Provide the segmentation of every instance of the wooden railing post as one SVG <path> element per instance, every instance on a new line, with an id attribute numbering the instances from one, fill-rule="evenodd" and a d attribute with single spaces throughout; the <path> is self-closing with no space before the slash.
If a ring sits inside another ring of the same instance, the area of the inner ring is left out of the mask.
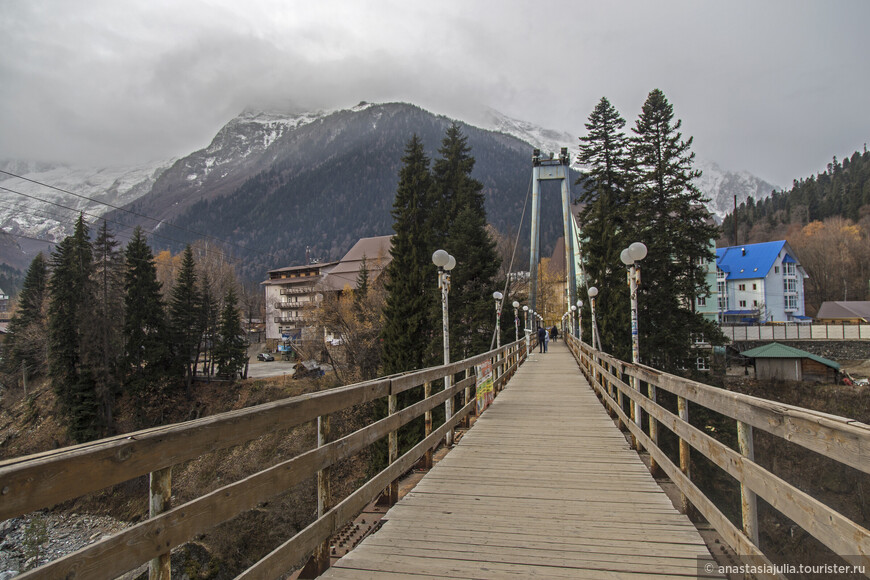
<path id="1" fill-rule="evenodd" d="M 757 501 L 755 492 L 750 489 L 741 480 L 741 501 L 743 530 L 747 537 L 757 546 L 759 545 L 758 522 Z M 754 452 L 753 427 L 741 421 L 737 421 L 738 433 L 738 443 L 740 452 L 744 457 L 750 461 L 754 461 Z"/>
<path id="2" fill-rule="evenodd" d="M 619 408 L 623 413 L 625 411 L 624 396 L 622 390 L 617 387 L 617 400 Z M 618 428 L 623 431 L 626 430 L 626 427 L 620 416 L 618 420 Z M 625 371 L 624 367 L 619 367 L 620 374 L 620 378 L 624 379 L 625 375 Z"/>
<path id="3" fill-rule="evenodd" d="M 388 460 L 389 464 L 393 464 L 398 458 L 398 431 L 394 430 L 389 433 L 388 440 Z M 388 491 L 387 501 L 390 506 L 395 505 L 398 500 L 398 479 L 391 481 Z M 397 395 L 388 395 L 388 412 L 390 416 L 397 412 Z M 445 376 L 445 383 L 447 381 Z"/>
<path id="4" fill-rule="evenodd" d="M 464 390 L 463 399 L 463 406 L 467 406 L 470 401 L 471 395 L 471 386 L 466 386 Z M 466 414 L 463 419 L 463 423 L 466 428 L 470 428 L 471 424 L 470 419 L 470 414 Z M 471 369 L 466 367 L 464 379 L 468 379 L 471 375 Z"/>
<path id="5" fill-rule="evenodd" d="M 171 466 L 150 473 L 149 482 L 149 517 L 154 517 L 170 509 L 171 487 Z M 171 580 L 171 553 L 167 552 L 149 561 L 149 580 Z"/>
<path id="6" fill-rule="evenodd" d="M 648 414 L 649 426 L 649 436 L 655 447 L 658 447 L 658 422 L 652 415 Z M 656 386 L 651 383 L 647 383 L 648 391 L 648 397 L 654 405 L 657 401 L 657 393 Z M 651 453 L 650 458 L 650 470 L 653 475 L 657 475 L 659 471 L 659 466 Z"/>
<path id="7" fill-rule="evenodd" d="M 425 431 L 425 436 L 427 437 L 432 433 L 433 420 L 432 411 L 429 410 L 424 413 Z M 429 447 L 424 456 L 424 469 L 431 469 L 433 465 L 433 449 Z M 432 389 L 430 380 L 429 381 L 424 382 L 424 398 L 427 399 L 432 395 L 431 391 Z"/>
<path id="8" fill-rule="evenodd" d="M 689 443 L 684 439 L 679 437 L 679 454 L 680 468 L 683 474 L 691 481 L 690 456 L 690 452 Z M 678 396 L 677 400 L 678 404 L 678 414 L 680 419 L 688 423 L 689 422 L 688 407 L 688 402 L 684 397 Z M 685 494 L 681 491 L 681 509 L 684 514 L 688 513 L 690 506 L 688 499 Z"/>
<path id="9" fill-rule="evenodd" d="M 629 404 L 630 421 L 639 427 L 641 426 L 640 408 L 638 404 L 632 399 Z M 629 375 L 629 382 L 630 388 L 637 394 L 641 393 L 640 392 L 637 379 L 633 376 Z M 640 451 L 641 447 L 638 440 L 633 433 L 630 433 L 630 442 L 631 448 Z"/>
<path id="10" fill-rule="evenodd" d="M 332 508 L 331 487 L 331 468 L 327 467 L 317 472 L 317 514 L 319 519 Z M 316 549 L 314 555 L 314 561 L 315 575 L 319 575 L 325 572 L 330 566 L 330 539 L 328 536 Z M 330 435 L 330 415 L 318 416 L 317 425 L 318 429 L 317 446 L 321 447 L 329 443 Z"/>

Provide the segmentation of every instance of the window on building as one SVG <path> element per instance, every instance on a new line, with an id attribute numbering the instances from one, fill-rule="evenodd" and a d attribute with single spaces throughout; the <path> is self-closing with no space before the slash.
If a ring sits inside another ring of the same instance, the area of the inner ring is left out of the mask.
<path id="1" fill-rule="evenodd" d="M 745 291 L 746 289 L 746 285 L 744 284 L 739 284 L 738 286 L 738 290 L 741 291 Z"/>
<path id="2" fill-rule="evenodd" d="M 757 290 L 757 285 L 758 284 L 754 283 L 752 285 L 752 290 Z"/>
<path id="3" fill-rule="evenodd" d="M 710 370 L 710 365 L 709 358 L 705 356 L 699 356 L 696 360 L 696 366 L 697 370 L 701 371 L 705 371 Z"/>
<path id="4" fill-rule="evenodd" d="M 779 274 L 779 266 L 775 266 L 774 268 L 774 272 L 775 274 Z"/>
<path id="5" fill-rule="evenodd" d="M 706 305 L 706 298 L 704 297 L 701 297 L 697 298 L 697 306 L 701 307 L 705 307 Z"/>
<path id="6" fill-rule="evenodd" d="M 794 295 L 785 295 L 785 310 L 792 311 L 797 310 L 797 297 Z"/>
<path id="7" fill-rule="evenodd" d="M 753 300 L 753 306 L 756 307 L 758 306 L 758 302 L 757 300 Z"/>
<path id="8" fill-rule="evenodd" d="M 739 306 L 742 307 L 746 307 L 746 300 L 740 300 L 739 302 Z"/>

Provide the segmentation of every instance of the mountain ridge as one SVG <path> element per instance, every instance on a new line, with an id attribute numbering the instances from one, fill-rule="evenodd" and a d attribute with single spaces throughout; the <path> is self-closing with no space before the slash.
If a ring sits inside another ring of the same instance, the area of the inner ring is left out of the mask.
<path id="1" fill-rule="evenodd" d="M 311 195 L 323 197 L 325 185 L 300 176 L 320 175 L 332 193 L 348 188 L 330 177 L 329 165 L 338 163 L 345 174 L 345 181 L 360 180 L 378 188 L 368 209 L 377 208 L 377 215 L 368 219 L 372 228 L 354 228 L 360 232 L 378 230 L 375 234 L 391 233 L 389 214 L 404 142 L 417 130 L 427 133 L 426 153 L 434 159 L 445 127 L 454 120 L 408 103 L 368 103 L 364 101 L 353 107 L 304 112 L 246 109 L 218 131 L 208 146 L 181 158 L 136 167 L 91 169 L 71 166 L 14 162 L 0 162 L 0 168 L 156 218 L 162 225 L 102 206 L 18 180 L 0 178 L 0 186 L 61 203 L 74 210 L 62 210 L 8 194 L 13 207 L 6 203 L 0 206 L 0 227 L 9 234 L 59 239 L 68 234 L 76 210 L 104 216 L 131 226 L 137 224 L 158 233 L 167 228 L 163 222 L 181 220 L 178 225 L 224 238 L 209 230 L 212 224 L 197 218 L 192 212 L 203 212 L 205 205 L 244 191 L 250 203 L 256 205 L 259 194 L 244 185 L 254 178 L 269 196 L 288 180 L 311 189 Z M 576 150 L 577 137 L 512 118 L 488 108 L 478 124 L 461 123 L 473 146 L 471 154 L 477 159 L 475 177 L 485 183 L 489 219 L 503 232 L 516 228 L 529 175 L 531 149 L 556 152 L 563 145 Z M 724 171 L 713 163 L 697 165 L 706 171 L 698 184 L 711 199 L 710 210 L 721 219 L 731 208 L 735 190 L 740 203 L 749 195 L 759 198 L 774 187 L 748 174 Z M 389 150 L 392 158 L 376 158 L 363 150 L 356 154 L 369 157 L 370 167 L 348 161 L 354 147 Z M 231 242 L 253 243 L 240 232 L 241 225 L 222 228 Z M 294 252 L 275 251 L 289 260 L 300 260 L 299 244 L 293 244 Z M 560 235 L 555 227 L 545 235 L 545 251 L 552 245 L 551 235 Z M 331 245 L 322 251 L 330 257 L 344 252 Z M 513 175 L 513 185 L 491 171 Z M 266 219 L 258 229 L 281 227 Z M 244 205 L 230 203 L 238 213 L 246 211 Z M 272 212 L 261 208 L 260 214 L 268 218 Z M 511 207 L 503 211 L 502 195 Z M 559 219 L 557 207 L 549 218 Z M 369 174 L 373 171 L 382 173 L 375 179 Z M 497 150 L 506 158 L 495 159 Z M 271 186 L 262 180 L 268 174 Z M 284 212 L 284 220 L 293 220 Z M 251 220 L 241 220 L 253 227 Z M 270 251 L 268 243 L 262 250 Z"/>

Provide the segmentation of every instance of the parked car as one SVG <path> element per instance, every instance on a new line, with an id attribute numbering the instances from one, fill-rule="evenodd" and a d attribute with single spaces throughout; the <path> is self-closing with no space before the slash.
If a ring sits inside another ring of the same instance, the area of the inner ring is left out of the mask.
<path id="1" fill-rule="evenodd" d="M 273 361 L 275 360 L 273 355 L 269 353 L 261 353 L 257 355 L 257 360 L 267 362 Z"/>

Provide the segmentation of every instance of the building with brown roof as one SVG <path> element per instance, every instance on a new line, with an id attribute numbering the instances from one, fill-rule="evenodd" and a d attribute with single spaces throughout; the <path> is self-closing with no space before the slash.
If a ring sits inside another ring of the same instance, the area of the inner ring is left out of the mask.
<path id="1" fill-rule="evenodd" d="M 263 282 L 266 307 L 266 340 L 292 341 L 315 338 L 306 334 L 314 330 L 307 327 L 305 319 L 305 310 L 316 302 L 324 292 L 343 292 L 346 288 L 355 289 L 364 260 L 369 274 L 369 283 L 375 282 L 391 261 L 391 235 L 360 239 L 339 261 L 286 267 L 269 271 L 269 279 Z"/>
<path id="2" fill-rule="evenodd" d="M 865 324 L 870 322 L 870 301 L 827 301 L 822 303 L 815 318 L 820 322 L 838 324 Z"/>

